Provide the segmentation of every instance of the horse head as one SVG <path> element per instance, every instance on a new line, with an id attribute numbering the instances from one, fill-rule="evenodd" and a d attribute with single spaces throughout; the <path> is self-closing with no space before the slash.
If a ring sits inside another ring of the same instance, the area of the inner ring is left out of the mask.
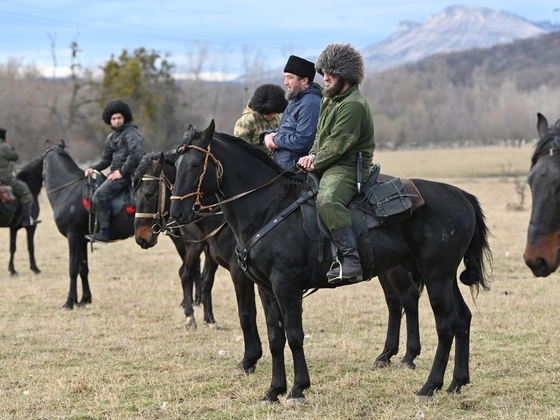
<path id="1" fill-rule="evenodd" d="M 532 204 L 531 215 L 528 230 L 527 244 L 524 254 L 525 261 L 535 276 L 546 277 L 556 270 L 560 264 L 560 121 L 550 126 L 547 120 L 542 114 L 538 113 L 537 131 L 540 138 L 531 160 L 531 167 L 528 177 L 528 183 L 530 187 L 532 196 Z"/>
<path id="2" fill-rule="evenodd" d="M 173 188 L 173 183 L 175 179 L 175 171 L 174 162 L 176 158 L 175 152 L 167 155 L 163 153 L 145 154 L 134 175 L 134 195 L 136 206 L 134 226 L 135 241 L 144 249 L 150 248 L 157 244 L 158 235 L 166 227 L 170 204 L 170 193 Z"/>

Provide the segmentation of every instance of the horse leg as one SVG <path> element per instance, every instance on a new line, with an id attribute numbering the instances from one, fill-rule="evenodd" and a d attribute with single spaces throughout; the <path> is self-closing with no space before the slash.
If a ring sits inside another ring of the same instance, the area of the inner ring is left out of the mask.
<path id="1" fill-rule="evenodd" d="M 458 315 L 458 326 L 456 330 L 455 341 L 455 364 L 452 382 L 446 390 L 450 393 L 460 393 L 462 386 L 470 382 L 469 366 L 470 346 L 470 328 L 472 316 L 471 312 L 464 300 L 455 280 L 453 291 L 453 297 L 456 308 L 456 312 Z"/>
<path id="2" fill-rule="evenodd" d="M 34 254 L 34 237 L 36 229 L 36 225 L 32 225 L 34 226 L 26 227 L 27 242 L 27 246 L 30 262 L 30 268 L 33 272 L 37 274 L 41 273 L 41 271 L 37 266 Z"/>
<path id="3" fill-rule="evenodd" d="M 205 246 L 205 258 L 204 269 L 202 275 L 202 300 L 204 315 L 204 322 L 212 329 L 220 329 L 219 325 L 216 321 L 213 314 L 212 291 L 216 272 L 218 268 L 218 263 L 211 258 L 208 248 Z M 199 263 L 200 265 L 200 258 Z"/>
<path id="4" fill-rule="evenodd" d="M 194 291 L 193 305 L 198 306 L 202 303 L 203 289 L 202 285 L 204 276 L 208 273 L 201 273 L 201 263 L 199 258 L 194 269 L 194 275 L 193 279 Z M 206 271 L 206 263 L 204 269 Z"/>
<path id="5" fill-rule="evenodd" d="M 17 229 L 14 228 L 10 228 L 10 250 L 9 271 L 11 276 L 15 276 L 17 275 L 17 271 L 15 270 L 14 259 L 15 253 L 17 248 L 16 244 L 17 236 Z"/>
<path id="6" fill-rule="evenodd" d="M 80 254 L 79 259 L 79 273 L 82 283 L 82 299 L 77 305 L 81 307 L 92 303 L 92 295 L 90 290 L 88 277 L 89 273 L 88 262 L 88 257 L 87 250 L 88 242 L 83 239 L 79 243 Z"/>
<path id="7" fill-rule="evenodd" d="M 259 288 L 259 292 L 266 320 L 270 352 L 272 357 L 272 375 L 271 384 L 262 401 L 266 403 L 279 403 L 278 396 L 284 394 L 287 390 L 287 384 L 285 367 L 284 350 L 286 341 L 286 337 L 281 314 L 277 300 Z"/>
<path id="8" fill-rule="evenodd" d="M 180 270 L 183 295 L 183 306 L 185 315 L 187 319 L 185 326 L 187 331 L 196 331 L 197 327 L 196 319 L 194 315 L 193 300 L 193 291 L 194 281 L 193 281 L 199 258 L 203 248 L 199 246 L 187 243 L 186 246 L 186 251 L 182 269 Z"/>
<path id="9" fill-rule="evenodd" d="M 235 291 L 241 328 L 243 332 L 244 342 L 245 347 L 243 359 L 237 366 L 237 371 L 244 375 L 255 372 L 257 362 L 262 356 L 262 346 L 257 327 L 256 319 L 257 313 L 255 301 L 255 291 L 254 284 L 243 272 L 238 266 L 234 266 L 230 272 Z"/>
<path id="10" fill-rule="evenodd" d="M 74 306 L 74 304 L 78 302 L 77 297 L 77 278 L 80 268 L 80 260 L 81 258 L 79 248 L 79 244 L 82 238 L 79 238 L 79 234 L 73 233 L 69 233 L 67 237 L 69 248 L 69 271 L 70 283 L 69 292 L 66 303 L 63 305 L 63 309 L 72 310 Z"/>
<path id="11" fill-rule="evenodd" d="M 436 352 L 431 370 L 427 380 L 423 386 L 417 393 L 417 403 L 432 398 L 435 391 L 441 389 L 443 385 L 444 376 L 448 361 L 451 348 L 457 327 L 457 321 L 453 299 L 453 282 L 456 282 L 454 273 L 445 277 L 425 277 L 424 276 L 431 306 L 434 314 L 438 340 Z"/>

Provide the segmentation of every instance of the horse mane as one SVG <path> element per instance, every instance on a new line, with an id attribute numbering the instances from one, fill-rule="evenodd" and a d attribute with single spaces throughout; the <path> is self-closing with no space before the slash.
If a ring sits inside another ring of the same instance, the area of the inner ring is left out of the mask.
<path id="1" fill-rule="evenodd" d="M 531 168 L 537 163 L 538 159 L 544 155 L 549 154 L 549 151 L 551 148 L 560 149 L 560 119 L 554 125 L 550 125 L 548 134 L 539 140 L 539 141 L 535 147 L 535 150 L 531 159 Z"/>
<path id="2" fill-rule="evenodd" d="M 139 187 L 142 176 L 145 175 L 152 166 L 154 162 L 160 158 L 161 154 L 160 152 L 150 152 L 143 155 L 141 160 L 134 174 L 133 181 L 134 192 Z M 177 159 L 178 155 L 176 150 L 168 151 L 164 153 L 165 164 L 174 165 Z"/>
<path id="3" fill-rule="evenodd" d="M 25 182 L 34 196 L 38 195 L 42 187 L 43 179 L 43 155 L 40 155 L 28 163 L 16 174 L 16 178 L 20 180 Z"/>
<path id="4" fill-rule="evenodd" d="M 55 151 L 58 155 L 62 157 L 61 161 L 67 171 L 72 175 L 73 175 L 79 179 L 84 177 L 85 179 L 84 170 L 79 167 L 70 155 L 66 150 L 68 146 L 64 144 L 55 144 L 48 149 L 45 154 L 51 150 Z"/>

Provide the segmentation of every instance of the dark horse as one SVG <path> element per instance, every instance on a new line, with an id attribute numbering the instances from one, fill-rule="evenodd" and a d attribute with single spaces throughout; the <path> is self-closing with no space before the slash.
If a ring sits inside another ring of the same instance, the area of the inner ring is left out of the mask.
<path id="1" fill-rule="evenodd" d="M 10 250 L 9 271 L 12 276 L 17 275 L 14 263 L 14 257 L 16 250 L 17 231 L 22 228 L 21 223 L 21 210 L 18 199 L 10 204 L 4 204 L 0 201 L 0 227 L 10 227 Z M 42 185 L 43 156 L 41 155 L 24 166 L 15 176 L 20 180 L 26 182 L 32 194 L 34 199 L 31 210 L 31 215 L 36 221 L 40 212 L 38 198 Z M 34 237 L 37 225 L 33 224 L 32 226 L 25 227 L 27 236 L 27 245 L 30 261 L 30 269 L 37 274 L 41 272 L 35 261 L 34 248 Z"/>
<path id="2" fill-rule="evenodd" d="M 168 231 L 183 262 L 179 272 L 183 293 L 183 300 L 181 304 L 187 319 L 185 327 L 188 331 L 194 331 L 198 328 L 192 303 L 203 303 L 204 323 L 212 328 L 220 329 L 213 314 L 211 290 L 218 265 L 210 256 L 208 246 L 198 228 L 192 225 L 167 229 L 167 217 L 169 209 L 169 191 L 174 180 L 167 177 L 161 171 L 155 176 L 147 172 L 159 154 L 144 154 L 138 168 L 135 172 L 133 184 L 136 207 L 134 226 L 135 241 L 144 249 L 148 249 L 156 245 L 159 233 L 163 231 Z M 200 274 L 200 255 L 205 253 L 204 271 Z M 196 302 L 193 298 L 192 293 L 193 284 L 200 288 L 197 294 Z"/>
<path id="3" fill-rule="evenodd" d="M 252 282 L 239 267 L 235 251 L 235 238 L 229 225 L 224 225 L 224 218 L 218 213 L 212 213 L 208 216 L 200 218 L 193 224 L 188 224 L 181 227 L 187 246 L 195 246 L 200 240 L 196 235 L 188 230 L 193 227 L 198 228 L 210 246 L 212 258 L 216 259 L 224 268 L 230 270 L 238 304 L 238 311 L 245 340 L 245 349 L 244 358 L 237 368 L 247 373 L 254 371 L 257 360 L 261 357 L 262 351 L 255 319 L 256 314 L 254 288 Z M 155 245 L 162 225 L 166 225 L 170 205 L 171 187 L 175 183 L 177 154 L 173 151 L 165 154 L 145 154 L 135 174 L 134 185 L 137 210 L 135 224 L 135 237 L 138 244 L 145 249 Z M 392 355 L 398 354 L 400 328 L 403 308 L 407 318 L 407 351 L 400 363 L 402 367 L 415 368 L 414 360 L 420 353 L 420 344 L 418 320 L 418 302 L 421 279 L 417 279 L 418 284 L 411 281 L 411 275 L 401 266 L 397 266 L 378 276 L 383 288 L 389 311 L 389 318 L 386 341 L 382 352 L 377 358 L 374 365 L 377 369 L 390 365 Z M 215 197 L 209 197 L 204 203 L 211 205 L 216 203 Z"/>
<path id="4" fill-rule="evenodd" d="M 326 277 L 332 258 L 328 249 L 322 262 L 318 261 L 318 243 L 311 240 L 302 229 L 303 223 L 301 213 L 296 210 L 284 218 L 280 228 L 274 228 L 261 236 L 259 231 L 263 226 L 278 219 L 299 197 L 302 183 L 287 175 L 263 152 L 240 139 L 215 135 L 214 121 L 203 132 L 192 128 L 183 137 L 188 140 L 178 149 L 180 155 L 176 163 L 177 174 L 170 216 L 179 223 L 187 223 L 196 219 L 201 197 L 217 194 L 222 211 L 236 238 L 240 258 L 246 257 L 247 272 L 269 292 L 260 294 L 265 313 L 273 368 L 271 385 L 262 400 L 276 403 L 279 396 L 287 391 L 284 351 L 286 338 L 292 353 L 294 368 L 294 383 L 288 395 L 290 401 L 305 402 L 304 392 L 311 384 L 303 346 L 304 337 L 302 323 L 302 292 L 315 288 L 337 287 L 328 284 Z M 438 344 L 432 368 L 427 381 L 417 394 L 419 400 L 429 398 L 442 386 L 452 344 L 455 339 L 455 366 L 448 392 L 457 393 L 470 381 L 469 358 L 471 313 L 458 287 L 457 270 L 462 259 L 467 267 L 461 274 L 461 281 L 477 291 L 479 286 L 488 289 L 485 266 L 491 256 L 488 241 L 488 231 L 483 213 L 476 198 L 454 186 L 415 178 L 414 182 L 426 202 L 408 218 L 380 229 L 371 229 L 369 236 L 375 257 L 375 265 L 363 264 L 364 278 L 371 278 L 401 264 L 409 270 L 415 268 L 425 283 L 436 322 Z M 362 263 L 368 258 L 363 254 Z"/>
<path id="5" fill-rule="evenodd" d="M 531 165 L 528 180 L 532 196 L 532 207 L 528 230 L 527 242 L 524 254 L 524 260 L 535 276 L 546 277 L 555 271 L 560 264 L 560 194 L 559 190 L 560 182 L 560 120 L 554 124 L 549 126 L 548 121 L 542 114 L 537 113 L 537 130 L 540 139 L 531 158 Z"/>
<path id="6" fill-rule="evenodd" d="M 84 171 L 80 169 L 68 153 L 64 142 L 52 146 L 46 141 L 47 148 L 44 154 L 44 184 L 48 198 L 53 210 L 55 222 L 60 233 L 66 237 L 68 241 L 70 258 L 69 259 L 70 291 L 63 308 L 73 310 L 74 304 L 83 305 L 91 303 L 92 299 L 88 278 L 89 273 L 87 248 L 88 242 L 84 235 L 92 232 L 94 219 L 82 203 L 84 177 Z M 111 218 L 110 241 L 118 240 L 127 238 L 133 235 L 133 227 L 134 215 L 120 214 Z M 82 299 L 78 302 L 77 283 L 78 274 L 82 282 Z"/>

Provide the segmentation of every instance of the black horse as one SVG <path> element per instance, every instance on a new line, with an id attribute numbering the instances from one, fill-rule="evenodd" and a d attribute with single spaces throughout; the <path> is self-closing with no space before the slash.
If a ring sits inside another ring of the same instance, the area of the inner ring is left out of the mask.
<path id="1" fill-rule="evenodd" d="M 48 199 L 53 210 L 55 222 L 59 232 L 67 238 L 69 247 L 69 264 L 70 286 L 68 297 L 62 308 L 70 310 L 77 304 L 81 306 L 92 303 L 92 298 L 88 278 L 89 273 L 87 248 L 88 242 L 84 235 L 92 233 L 94 219 L 83 204 L 84 171 L 77 165 L 67 151 L 64 141 L 59 144 L 52 145 L 47 141 L 44 156 L 44 183 Z M 111 218 L 110 240 L 120 240 L 132 236 L 134 216 L 123 213 Z M 77 281 L 78 274 L 82 282 L 82 299 L 78 302 Z"/>
<path id="2" fill-rule="evenodd" d="M 238 309 L 242 329 L 246 340 L 244 358 L 237 368 L 246 373 L 254 371 L 256 362 L 261 356 L 261 346 L 255 321 L 254 290 L 253 283 L 238 266 L 235 250 L 235 238 L 229 226 L 224 224 L 224 219 L 219 212 L 199 219 L 195 224 L 188 224 L 181 227 L 188 248 L 199 243 L 200 237 L 188 230 L 196 226 L 210 245 L 213 255 L 223 267 L 230 270 L 238 304 Z M 138 244 L 145 249 L 155 245 L 162 226 L 166 226 L 170 203 L 171 187 L 175 183 L 177 154 L 173 151 L 165 154 L 145 154 L 135 174 L 134 185 L 137 210 L 135 224 L 135 237 Z M 401 320 L 404 309 L 407 319 L 407 350 L 400 363 L 401 367 L 415 369 L 414 359 L 421 353 L 418 319 L 418 301 L 422 282 L 418 275 L 413 283 L 411 274 L 401 266 L 397 266 L 378 276 L 384 291 L 389 313 L 389 319 L 385 344 L 383 350 L 374 363 L 374 368 L 382 368 L 391 364 L 391 357 L 398 354 Z M 204 200 L 207 205 L 216 204 L 215 197 Z M 257 346 L 251 344 L 257 340 Z"/>
<path id="3" fill-rule="evenodd" d="M 301 212 L 293 211 L 276 227 L 263 234 L 260 228 L 285 216 L 287 210 L 300 196 L 301 182 L 286 174 L 261 150 L 235 137 L 215 136 L 214 121 L 203 131 L 191 128 L 184 135 L 185 143 L 177 149 L 180 155 L 176 163 L 177 174 L 170 216 L 179 223 L 188 223 L 195 219 L 201 206 L 201 198 L 213 194 L 219 197 L 221 209 L 236 238 L 239 257 L 246 265 L 247 272 L 269 292 L 260 294 L 266 318 L 273 368 L 271 386 L 262 400 L 276 403 L 279 396 L 287 391 L 284 351 L 286 338 L 292 352 L 294 367 L 294 383 L 288 395 L 290 401 L 305 402 L 304 392 L 311 384 L 303 347 L 302 292 L 309 289 L 335 287 L 327 282 L 326 275 L 332 258 L 328 249 L 322 262 L 318 261 L 318 243 L 310 240 L 302 228 L 303 222 Z M 425 284 L 435 317 L 438 340 L 437 350 L 428 380 L 418 392 L 418 400 L 429 398 L 442 386 L 452 344 L 455 339 L 455 366 L 448 392 L 457 393 L 470 381 L 469 365 L 471 313 L 463 298 L 457 283 L 457 270 L 462 259 L 467 267 L 461 274 L 461 281 L 477 291 L 479 286 L 488 289 L 485 267 L 491 256 L 485 219 L 477 199 L 469 193 L 448 184 L 416 179 L 414 183 L 426 202 L 408 218 L 380 229 L 371 230 L 368 238 L 372 243 L 375 265 L 370 265 L 366 256 L 362 255 L 364 278 L 370 278 L 400 264 L 410 270 L 415 267 Z"/>
<path id="4" fill-rule="evenodd" d="M 560 194 L 559 190 L 560 174 L 560 120 L 551 126 L 542 114 L 537 113 L 537 130 L 540 139 L 531 158 L 531 165 L 528 180 L 532 196 L 532 207 L 528 230 L 527 244 L 524 254 L 524 260 L 535 276 L 546 277 L 555 271 L 560 264 Z"/>
<path id="5" fill-rule="evenodd" d="M 10 250 L 9 271 L 12 276 L 18 275 L 14 263 L 14 256 L 17 248 L 16 243 L 18 230 L 22 228 L 21 221 L 21 208 L 17 199 L 13 203 L 5 204 L 0 201 L 0 227 L 10 227 Z M 20 180 L 26 182 L 32 194 L 34 199 L 31 210 L 31 214 L 33 219 L 37 220 L 40 210 L 38 200 L 38 196 L 42 187 L 43 156 L 41 155 L 24 166 L 15 176 Z M 25 227 L 27 239 L 27 246 L 30 262 L 30 269 L 37 274 L 41 272 L 36 263 L 34 252 L 34 237 L 37 225 L 33 224 L 34 225 Z"/>

